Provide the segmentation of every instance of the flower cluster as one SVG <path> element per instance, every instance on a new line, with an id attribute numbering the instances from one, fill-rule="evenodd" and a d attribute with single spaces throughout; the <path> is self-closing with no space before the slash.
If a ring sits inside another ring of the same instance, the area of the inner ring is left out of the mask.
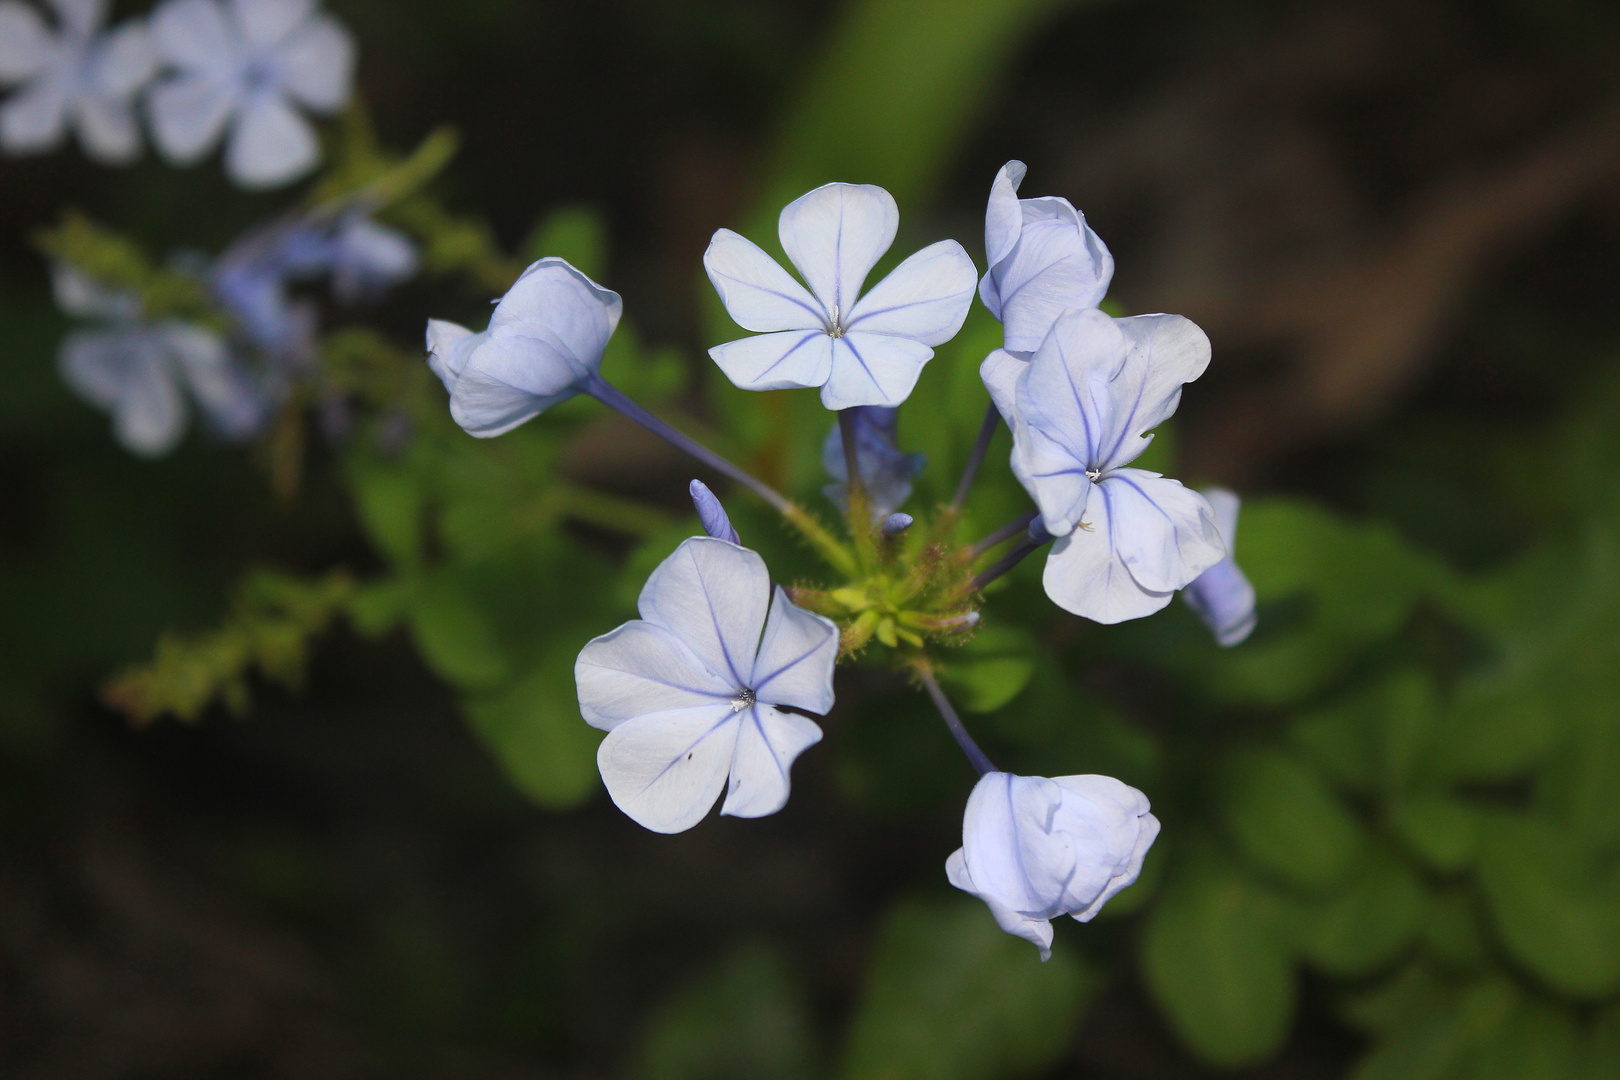
<path id="1" fill-rule="evenodd" d="M 1049 952 L 1055 915 L 1090 920 L 1113 895 L 1133 882 L 1160 827 L 1142 793 L 1108 776 L 1024 777 L 997 770 L 969 736 L 934 674 L 948 665 L 935 649 L 973 631 L 985 585 L 1049 542 L 1044 589 L 1061 608 L 1103 624 L 1145 617 L 1181 591 L 1223 645 L 1240 642 L 1254 626 L 1254 593 L 1230 556 L 1238 499 L 1226 491 L 1201 495 L 1162 475 L 1131 466 L 1211 359 L 1208 338 L 1191 322 L 1174 314 L 1114 318 L 1100 310 L 1114 267 L 1108 250 L 1067 199 L 1017 197 L 1025 166 L 1011 161 L 994 180 L 986 216 L 987 269 L 981 278 L 960 243 L 943 239 L 909 256 L 869 290 L 864 283 L 897 236 L 899 216 L 891 195 L 875 185 L 827 184 L 790 203 L 779 216 L 779 243 L 802 283 L 753 242 L 726 228 L 714 234 L 703 264 L 728 314 L 754 335 L 712 347 L 710 358 L 741 389 L 815 388 L 839 420 L 823 446 L 828 498 L 846 515 L 850 542 L 836 540 L 781 494 L 646 412 L 603 378 L 600 359 L 623 311 L 620 298 L 559 258 L 536 261 L 499 302 L 483 332 L 433 319 L 426 330 L 430 365 L 449 391 L 451 416 L 473 436 L 497 437 L 566 399 L 584 393 L 631 417 L 767 500 L 848 580 L 834 589 L 772 587 L 763 558 L 745 547 L 713 491 L 694 480 L 691 495 L 707 535 L 686 540 L 653 572 L 639 598 L 640 617 L 587 644 L 575 667 L 584 720 L 607 731 L 597 760 L 611 798 L 633 820 L 662 833 L 693 828 L 725 792 L 721 814 L 760 817 L 786 804 L 791 763 L 823 736 L 812 719 L 832 709 L 834 663 L 875 641 L 927 691 L 981 779 L 966 804 L 962 847 L 945 864 L 950 882 L 986 902 L 1000 926 Z M 924 460 L 899 448 L 897 414 L 931 357 L 961 328 L 975 294 L 1005 327 L 1004 342 L 980 368 L 992 408 L 954 502 L 923 530 L 900 509 Z M 955 539 L 962 504 L 1000 419 L 1013 433 L 1012 469 L 1036 509 L 971 548 Z M 1015 548 L 986 570 L 975 565 L 999 545 L 1021 536 Z"/>
<path id="2" fill-rule="evenodd" d="M 21 85 L 0 108 L 0 148 L 15 156 L 55 150 L 72 130 L 89 158 L 109 165 L 137 160 L 142 148 L 137 102 L 143 103 L 155 145 L 169 162 L 185 166 L 203 159 L 225 138 L 225 168 L 232 180 L 247 188 L 273 188 L 305 176 L 319 161 L 319 141 L 303 113 L 330 114 L 340 109 L 349 98 L 355 52 L 351 36 L 334 18 L 314 11 L 314 0 L 164 0 L 147 19 L 133 18 L 105 31 L 108 0 L 50 0 L 54 26 L 23 0 L 0 1 L 0 85 Z"/>

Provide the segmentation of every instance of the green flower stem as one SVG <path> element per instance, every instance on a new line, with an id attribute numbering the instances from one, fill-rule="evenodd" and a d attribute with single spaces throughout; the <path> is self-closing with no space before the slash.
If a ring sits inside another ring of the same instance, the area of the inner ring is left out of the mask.
<path id="1" fill-rule="evenodd" d="M 847 477 L 847 515 L 857 564 L 862 573 L 868 573 L 876 566 L 878 555 L 874 539 L 868 497 L 860 472 L 858 456 L 858 437 L 855 425 L 855 413 L 852 408 L 837 412 Z"/>

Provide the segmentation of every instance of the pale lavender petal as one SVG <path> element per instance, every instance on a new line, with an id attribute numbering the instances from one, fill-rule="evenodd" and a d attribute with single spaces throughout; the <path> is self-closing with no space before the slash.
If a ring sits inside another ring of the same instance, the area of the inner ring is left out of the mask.
<path id="1" fill-rule="evenodd" d="M 464 365 L 451 391 L 450 409 L 453 419 L 471 435 L 485 439 L 506 433 L 549 408 L 576 395 L 586 371 L 560 349 L 554 337 L 544 334 L 545 328 L 536 326 L 533 334 L 489 331 L 474 344 L 467 345 L 465 356 L 455 358 Z"/>
<path id="2" fill-rule="evenodd" d="M 1089 469 L 1099 470 L 1113 432 L 1112 424 L 1115 410 L 1132 407 L 1130 400 L 1121 405 L 1115 401 L 1116 378 L 1126 362 L 1129 345 L 1118 321 L 1095 309 L 1071 311 L 1059 319 L 1032 358 L 1017 388 L 1017 406 L 1027 423 L 1064 450 L 1077 463 Z"/>
<path id="3" fill-rule="evenodd" d="M 190 165 L 208 154 L 218 142 L 236 106 L 236 99 L 232 88 L 225 78 L 205 74 L 178 76 L 159 83 L 147 94 L 146 103 L 156 145 L 165 158 L 175 165 Z"/>
<path id="4" fill-rule="evenodd" d="M 1233 647 L 1246 639 L 1257 625 L 1255 589 L 1235 561 L 1235 539 L 1240 502 L 1236 493 L 1217 488 L 1206 490 L 1203 494 L 1213 510 L 1218 529 L 1227 549 L 1227 556 L 1192 582 L 1183 593 L 1183 597 L 1209 628 L 1220 646 Z"/>
<path id="5" fill-rule="evenodd" d="M 430 368 L 442 381 L 447 391 L 453 393 L 472 351 L 487 338 L 487 333 L 477 334 L 467 328 L 445 320 L 429 319 L 425 338 Z"/>
<path id="6" fill-rule="evenodd" d="M 822 729 L 808 718 L 778 711 L 765 705 L 758 705 L 740 714 L 726 801 L 720 810 L 723 815 L 752 818 L 773 814 L 785 805 L 790 793 L 790 767 L 799 754 L 822 739 Z"/>
<path id="7" fill-rule="evenodd" d="M 150 20 L 153 46 L 161 58 L 183 70 L 224 80 L 229 78 L 241 60 L 241 47 L 236 32 L 215 0 L 166 0 L 154 10 Z"/>
<path id="8" fill-rule="evenodd" d="M 773 259 L 753 242 L 729 229 L 720 229 L 714 235 L 704 255 L 704 267 L 712 284 L 731 318 L 743 328 L 757 332 L 772 332 L 810 329 L 825 330 L 831 319 L 820 302 Z"/>
<path id="9" fill-rule="evenodd" d="M 1151 592 L 1142 587 L 1116 553 L 1108 500 L 1099 496 L 1088 499 L 1084 522 L 1054 543 L 1043 572 L 1043 584 L 1048 597 L 1067 611 L 1107 625 L 1153 614 L 1168 604 L 1174 592 Z"/>
<path id="10" fill-rule="evenodd" d="M 350 96 L 356 52 L 354 41 L 348 30 L 331 17 L 322 15 L 299 26 L 275 52 L 282 76 L 284 91 L 294 100 L 315 112 L 329 113 L 341 108 Z"/>
<path id="11" fill-rule="evenodd" d="M 636 716 L 725 703 L 728 708 L 739 693 L 735 685 L 709 670 L 670 630 L 638 619 L 590 641 L 581 652 L 574 667 L 581 714 L 592 725 L 607 731 Z"/>
<path id="12" fill-rule="evenodd" d="M 139 128 L 131 103 L 85 92 L 75 102 L 76 125 L 80 143 L 87 157 L 101 164 L 112 166 L 132 163 L 139 158 L 142 147 Z"/>
<path id="13" fill-rule="evenodd" d="M 755 691 L 759 702 L 790 706 L 820 715 L 830 711 L 834 700 L 833 677 L 839 642 L 839 632 L 835 624 L 792 603 L 783 588 L 776 586 L 762 640 L 746 684 Z"/>
<path id="14" fill-rule="evenodd" d="M 903 403 L 915 386 L 923 367 L 933 356 L 933 349 L 910 339 L 879 334 L 852 332 L 833 340 L 831 372 L 822 387 L 821 400 L 825 408 L 836 411 L 859 406 L 896 407 Z"/>
<path id="15" fill-rule="evenodd" d="M 87 37 L 104 23 L 110 0 L 47 0 L 56 12 L 61 25 L 72 37 Z"/>
<path id="16" fill-rule="evenodd" d="M 1097 485 L 1106 505 L 1115 551 L 1141 587 L 1152 592 L 1178 591 L 1221 560 L 1226 553 L 1211 510 L 1203 496 L 1173 480 L 1148 471 L 1126 468 L 1107 473 Z"/>
<path id="17" fill-rule="evenodd" d="M 314 9 L 314 0 L 228 0 L 230 11 L 242 40 L 255 51 L 267 51 L 282 43 L 292 32 L 307 20 Z"/>
<path id="18" fill-rule="evenodd" d="M 1108 396 L 1112 408 L 1106 420 L 1107 429 L 1099 445 L 1100 455 L 1095 464 L 1103 468 L 1117 468 L 1137 458 L 1147 447 L 1152 437 L 1144 435 L 1172 415 L 1178 406 L 1183 384 L 1195 380 L 1206 370 L 1211 358 L 1211 344 L 1202 330 L 1188 319 L 1178 315 L 1154 314 L 1113 320 L 1129 345 L 1124 361 L 1109 385 Z"/>
<path id="19" fill-rule="evenodd" d="M 252 101 L 239 116 L 228 142 L 225 161 L 227 175 L 240 186 L 251 189 L 268 189 L 289 183 L 313 170 L 319 159 L 319 144 L 309 122 L 280 97 L 267 94 Z"/>
<path id="20" fill-rule="evenodd" d="M 1049 920 L 1033 918 L 1010 908 L 993 895 L 980 891 L 967 867 L 964 850 L 960 848 L 947 859 L 946 870 L 948 881 L 955 887 L 985 902 L 999 927 L 1005 932 L 1029 941 L 1038 947 L 1042 962 L 1049 960 L 1054 933 Z"/>
<path id="21" fill-rule="evenodd" d="M 895 239 L 899 214 L 892 196 L 880 186 L 833 183 L 817 188 L 784 207 L 779 219 L 779 235 L 783 249 L 835 322 L 850 315 L 866 276 Z"/>
<path id="22" fill-rule="evenodd" d="M 158 60 L 146 23 L 132 18 L 108 33 L 97 46 L 90 61 L 89 84 L 96 94 L 124 104 L 150 81 L 157 71 Z"/>
<path id="23" fill-rule="evenodd" d="M 64 139 L 74 89 L 68 77 L 59 71 L 49 70 L 25 85 L 0 105 L 0 148 L 13 155 L 46 153 L 58 147 Z"/>
<path id="24" fill-rule="evenodd" d="M 715 346 L 709 350 L 710 357 L 728 378 L 739 388 L 753 390 L 818 387 L 826 383 L 833 369 L 834 340 L 819 329 L 760 334 Z"/>
<path id="25" fill-rule="evenodd" d="M 994 267 L 1009 255 L 1019 240 L 1024 215 L 1016 192 L 1027 172 L 1027 166 L 1022 161 L 1011 160 L 1002 167 L 993 183 L 987 206 L 985 226 L 985 250 L 989 266 Z M 988 297 L 984 298 L 986 305 L 999 319 L 999 306 Z"/>
<path id="26" fill-rule="evenodd" d="M 55 51 L 52 36 L 35 8 L 16 0 L 0 0 L 0 85 L 19 83 L 36 75 L 49 64 Z"/>
<path id="27" fill-rule="evenodd" d="M 61 374 L 68 385 L 92 403 L 113 412 L 115 438 L 129 451 L 145 457 L 158 457 L 171 451 L 185 432 L 186 406 L 164 352 L 151 336 L 139 331 L 110 332 L 79 332 L 64 340 L 60 357 Z"/>
<path id="28" fill-rule="evenodd" d="M 732 687 L 745 688 L 753 671 L 770 600 L 769 574 L 762 558 L 755 552 L 710 537 L 694 537 L 685 541 L 648 578 L 637 603 L 643 618 L 673 632 L 713 673 L 729 680 Z"/>
<path id="29" fill-rule="evenodd" d="M 625 814 L 648 829 L 662 833 L 682 832 L 698 823 L 718 799 L 732 765 L 739 728 L 737 715 L 728 703 L 646 715 L 624 721 L 613 728 L 599 746 L 598 767 L 612 800 Z"/>
<path id="30" fill-rule="evenodd" d="M 1074 867 L 1072 844 L 1066 850 L 1061 837 L 1053 838 L 1048 830 L 1063 796 L 1060 788 L 1049 779 L 991 772 L 980 779 L 969 798 L 964 815 L 963 841 L 967 870 L 982 893 L 993 895 L 1008 908 L 1045 919 L 1062 912 L 1053 910 Z"/>
<path id="31" fill-rule="evenodd" d="M 498 336 L 509 332 L 545 336 L 583 370 L 594 371 L 599 365 L 603 351 L 623 312 L 620 295 L 599 285 L 563 259 L 549 256 L 530 265 L 496 306 L 489 329 Z"/>
<path id="32" fill-rule="evenodd" d="M 953 240 L 944 240 L 924 248 L 905 260 L 855 303 L 844 323 L 848 330 L 898 336 L 936 347 L 954 337 L 961 327 L 973 300 L 976 272 L 973 263 L 961 245 Z"/>

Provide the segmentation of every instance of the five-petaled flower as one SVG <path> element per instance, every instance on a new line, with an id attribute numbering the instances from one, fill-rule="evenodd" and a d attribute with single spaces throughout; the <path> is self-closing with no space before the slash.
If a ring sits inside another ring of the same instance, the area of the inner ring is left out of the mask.
<path id="1" fill-rule="evenodd" d="M 314 131 L 295 106 L 320 114 L 336 112 L 349 97 L 355 51 L 350 35 L 334 18 L 314 12 L 314 0 L 167 0 L 152 15 L 152 39 L 159 56 L 175 69 L 152 89 L 147 98 L 156 143 L 165 156 L 179 165 L 198 161 L 216 145 L 228 125 L 231 129 L 225 157 L 226 172 L 236 183 L 249 188 L 277 187 L 307 174 L 319 160 L 319 146 Z"/>
<path id="2" fill-rule="evenodd" d="M 985 246 L 989 265 L 979 285 L 980 296 L 989 312 L 1005 325 L 1004 349 L 1017 353 L 1029 354 L 1038 348 L 1057 318 L 1066 310 L 1097 307 L 1106 294 L 1114 268 L 1112 256 L 1078 210 L 1065 198 L 1051 196 L 1019 200 L 1016 192 L 1027 171 L 1023 161 L 1009 161 L 998 173 L 988 202 L 985 225 Z"/>
<path id="3" fill-rule="evenodd" d="M 0 109 L 0 147 L 12 155 L 39 153 L 57 148 L 70 128 L 75 129 L 86 155 L 103 164 L 126 164 L 140 156 L 141 140 L 133 105 L 135 96 L 156 71 L 144 21 L 130 19 L 109 33 L 99 33 L 107 12 L 108 0 L 50 0 L 58 21 L 58 32 L 53 34 L 33 8 L 16 0 L 0 1 L 0 85 L 24 84 Z"/>
<path id="4" fill-rule="evenodd" d="M 266 402 L 248 373 L 241 368 L 220 336 L 197 325 L 176 319 L 150 321 L 140 317 L 138 300 L 131 294 L 103 287 L 66 263 L 54 267 L 55 294 L 60 306 L 71 315 L 107 321 L 107 328 L 72 332 L 61 342 L 58 367 L 65 382 L 90 403 L 113 414 L 115 436 L 126 449 L 141 456 L 156 457 L 171 451 L 185 432 L 189 410 L 186 396 L 193 398 L 211 427 L 224 438 L 242 439 L 257 431 L 265 416 Z"/>
<path id="5" fill-rule="evenodd" d="M 601 775 L 614 802 L 635 821 L 656 832 L 673 833 L 693 827 L 726 789 L 722 814 L 755 818 L 779 811 L 789 796 L 789 768 L 799 754 L 822 738 L 820 728 L 806 717 L 777 708 L 782 705 L 822 715 L 831 709 L 838 630 L 831 621 L 795 606 L 779 585 L 773 593 L 764 561 L 751 550 L 709 536 L 688 539 L 652 573 L 639 598 L 640 618 L 590 642 L 577 658 L 576 675 L 581 711 L 587 722 L 608 732 L 597 753 Z"/>
<path id="6" fill-rule="evenodd" d="M 479 333 L 443 320 L 429 320 L 427 331 L 428 362 L 450 392 L 451 414 L 458 424 L 477 437 L 493 437 L 515 428 L 550 407 L 576 395 L 599 368 L 603 352 L 622 315 L 620 295 L 598 285 L 562 259 L 551 257 L 532 263 L 496 306 L 487 329 Z"/>
<path id="7" fill-rule="evenodd" d="M 716 232 L 704 256 L 704 266 L 727 311 L 739 325 L 758 334 L 711 348 L 710 356 L 738 387 L 754 390 L 820 386 L 823 405 L 834 410 L 867 405 L 896 407 L 908 397 L 935 347 L 955 337 L 972 302 L 976 270 L 963 248 L 954 240 L 939 241 L 910 256 L 863 296 L 860 289 L 870 271 L 893 242 L 899 214 L 892 196 L 880 186 L 831 183 L 811 191 L 782 209 L 778 232 L 785 253 L 810 286 L 808 290 L 754 243 L 727 228 Z"/>
<path id="8" fill-rule="evenodd" d="M 1054 937 L 1050 920 L 1066 913 L 1082 923 L 1091 920 L 1109 899 L 1136 880 L 1146 854 L 1161 828 L 1143 793 L 1115 779 L 1097 774 L 1049 778 L 992 772 L 982 776 L 969 798 L 964 815 L 963 846 L 950 856 L 945 866 L 951 884 L 985 901 L 1001 929 L 1033 942 L 1046 960 Z"/>
<path id="9" fill-rule="evenodd" d="M 1202 496 L 1157 473 L 1125 467 L 1146 449 L 1152 437 L 1145 434 L 1174 413 L 1183 384 L 1200 376 L 1211 358 L 1208 339 L 1195 324 L 1177 315 L 1148 315 L 1116 320 L 1093 308 L 1061 315 L 1031 360 L 1025 361 L 1002 349 L 992 353 L 981 367 L 981 376 L 1014 436 L 1012 470 L 1036 502 L 1044 528 L 1057 539 L 1046 565 L 1043 582 L 1050 599 L 1071 612 L 1106 624 L 1146 616 L 1164 607 L 1174 595 L 1226 554 L 1212 511 Z"/>
<path id="10" fill-rule="evenodd" d="M 1235 560 L 1235 538 L 1241 501 L 1235 493 L 1220 487 L 1202 492 L 1214 512 L 1217 527 L 1227 549 L 1227 556 L 1203 573 L 1183 590 L 1183 597 L 1205 623 L 1221 646 L 1234 646 L 1246 640 L 1256 625 L 1256 596 L 1254 588 Z"/>

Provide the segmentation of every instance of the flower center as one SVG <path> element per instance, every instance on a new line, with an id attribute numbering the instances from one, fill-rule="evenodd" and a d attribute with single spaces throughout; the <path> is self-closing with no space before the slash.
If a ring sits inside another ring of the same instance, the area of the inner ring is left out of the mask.
<path id="1" fill-rule="evenodd" d="M 756 705 L 756 694 L 752 688 L 743 688 L 731 703 L 733 715 Z"/>
<path id="2" fill-rule="evenodd" d="M 837 339 L 843 337 L 847 331 L 841 320 L 841 313 L 839 304 L 835 303 L 832 308 L 828 325 L 826 331 L 830 337 Z"/>
<path id="3" fill-rule="evenodd" d="M 1094 483 L 1098 482 L 1102 473 L 1102 469 L 1089 469 L 1085 472 L 1089 480 Z"/>

